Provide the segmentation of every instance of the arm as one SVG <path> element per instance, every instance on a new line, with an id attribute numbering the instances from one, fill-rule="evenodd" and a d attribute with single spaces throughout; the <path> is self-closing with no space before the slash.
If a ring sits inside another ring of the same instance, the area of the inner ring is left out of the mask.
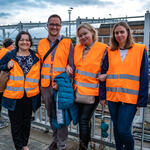
<path id="1" fill-rule="evenodd" d="M 70 45 L 70 49 L 68 59 L 68 64 L 66 68 L 66 72 L 71 76 L 73 75 L 74 69 L 75 68 L 74 63 L 74 47 L 72 43 Z"/>
<path id="2" fill-rule="evenodd" d="M 10 57 L 11 53 L 9 51 L 0 61 L 0 72 L 1 70 L 5 71 L 9 71 L 12 66 L 12 61 L 10 61 Z"/>
<path id="3" fill-rule="evenodd" d="M 148 98 L 148 58 L 146 50 L 144 50 L 143 55 L 141 66 L 140 73 L 140 85 L 138 99 L 137 106 L 140 107 L 145 107 L 147 106 Z"/>
<path id="4" fill-rule="evenodd" d="M 99 99 L 101 104 L 104 105 L 105 105 L 106 95 L 106 81 L 102 82 L 100 82 L 99 87 Z M 106 74 L 107 71 L 109 66 L 108 61 L 108 52 L 107 52 L 105 57 L 103 61 L 103 63 L 101 67 L 101 74 Z"/>

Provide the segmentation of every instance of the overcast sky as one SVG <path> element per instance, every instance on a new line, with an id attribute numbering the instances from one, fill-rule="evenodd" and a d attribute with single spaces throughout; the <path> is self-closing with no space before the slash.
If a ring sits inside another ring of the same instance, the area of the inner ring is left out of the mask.
<path id="1" fill-rule="evenodd" d="M 53 14 L 57 14 L 60 15 L 63 21 L 67 21 L 69 18 L 68 10 L 71 6 L 73 9 L 71 13 L 71 20 L 76 20 L 79 16 L 82 18 L 87 18 L 85 17 L 92 18 L 108 18 L 132 16 L 144 16 L 147 10 L 150 10 L 150 0 L 0 0 L 0 25 L 8 25 L 17 24 L 21 21 L 23 23 L 27 23 L 31 22 L 35 23 L 40 22 L 47 22 L 48 17 Z M 30 34 L 31 32 L 32 37 L 39 37 L 43 38 L 43 37 L 47 36 L 47 31 L 43 28 L 34 28 L 29 30 Z M 6 30 L 6 36 L 5 38 L 9 37 L 13 39 L 15 39 L 17 33 L 18 33 L 16 29 L 11 29 L 13 30 Z M 71 31 L 72 36 L 76 36 L 76 27 L 72 25 Z M 62 27 L 61 34 L 66 35 L 66 27 Z M 3 34 L 1 29 L 0 31 L 0 40 L 4 39 L 3 38 Z M 97 26 L 95 24 L 95 27 L 99 27 L 98 23 Z"/>
<path id="2" fill-rule="evenodd" d="M 52 14 L 57 13 L 55 14 L 59 14 L 62 18 L 62 20 L 68 20 L 68 11 L 69 7 L 73 7 L 71 18 L 71 19 L 75 20 L 79 15 L 82 18 L 88 17 L 89 18 L 93 18 L 91 17 L 98 18 L 118 17 L 131 16 L 142 16 L 145 14 L 146 10 L 150 10 L 150 0 L 97 0 L 0 0 L 0 25 L 15 24 L 19 23 L 20 21 L 23 22 L 46 22 L 48 17 Z"/>

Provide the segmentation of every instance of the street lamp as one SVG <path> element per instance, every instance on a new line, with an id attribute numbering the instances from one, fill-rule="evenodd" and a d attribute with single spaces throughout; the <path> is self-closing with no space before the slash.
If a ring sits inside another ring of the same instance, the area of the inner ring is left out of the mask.
<path id="1" fill-rule="evenodd" d="M 110 21 L 110 36 L 111 34 L 111 19 Z M 109 14 L 110 18 L 112 18 L 112 16 L 113 15 Z"/>
<path id="2" fill-rule="evenodd" d="M 71 7 L 68 9 L 69 19 L 69 37 L 71 37 L 71 13 L 73 9 L 73 7 Z"/>

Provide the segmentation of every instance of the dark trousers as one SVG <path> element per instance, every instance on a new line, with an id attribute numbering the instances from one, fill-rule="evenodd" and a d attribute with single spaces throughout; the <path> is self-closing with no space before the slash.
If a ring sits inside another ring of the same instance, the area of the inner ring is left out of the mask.
<path id="1" fill-rule="evenodd" d="M 115 141 L 116 145 L 116 150 L 134 150 L 134 140 L 131 131 L 132 123 L 137 110 L 136 107 L 136 105 L 132 104 L 123 103 L 119 102 L 114 102 L 108 101 L 108 107 L 110 112 L 111 118 L 113 122 L 114 132 Z"/>
<path id="2" fill-rule="evenodd" d="M 99 101 L 98 102 L 98 98 L 97 96 L 94 104 L 79 104 L 79 133 L 80 141 L 79 150 L 87 150 L 88 144 L 91 139 L 91 123 L 90 121 L 93 114 L 95 110 L 98 105 Z"/>
<path id="3" fill-rule="evenodd" d="M 31 120 L 32 112 L 32 100 L 28 98 L 24 98 L 26 99 L 17 100 L 15 109 L 14 111 L 10 111 L 10 109 L 8 112 L 11 125 L 11 131 L 13 140 L 16 150 L 20 150 L 24 147 L 22 146 L 27 146 L 30 133 Z"/>

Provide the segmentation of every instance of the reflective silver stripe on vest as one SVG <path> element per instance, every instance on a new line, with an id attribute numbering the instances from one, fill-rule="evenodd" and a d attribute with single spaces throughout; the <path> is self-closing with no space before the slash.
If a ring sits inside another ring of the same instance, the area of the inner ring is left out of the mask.
<path id="1" fill-rule="evenodd" d="M 139 81 L 139 77 L 137 76 L 125 74 L 115 75 L 117 74 L 113 75 L 115 74 L 109 74 L 108 76 L 107 74 L 107 79 L 127 79 L 132 80 Z"/>
<path id="2" fill-rule="evenodd" d="M 139 92 L 137 90 L 133 90 L 125 88 L 118 88 L 118 92 L 126 93 L 136 95 L 138 95 Z"/>
<path id="3" fill-rule="evenodd" d="M 27 92 L 35 89 L 38 87 L 33 87 L 35 88 L 25 88 L 26 93 Z"/>
<path id="4" fill-rule="evenodd" d="M 84 71 L 80 71 L 78 68 L 75 72 L 82 75 L 94 78 L 98 77 L 97 76 L 97 74 L 92 73 Z"/>
<path id="5" fill-rule="evenodd" d="M 106 86 L 106 91 L 115 92 L 117 92 L 117 88 L 107 87 Z"/>
<path id="6" fill-rule="evenodd" d="M 139 77 L 137 76 L 125 74 L 120 74 L 120 79 L 128 79 L 132 80 L 139 81 Z"/>
<path id="7" fill-rule="evenodd" d="M 118 79 L 118 75 L 110 74 L 108 76 L 107 74 L 107 79 Z"/>
<path id="8" fill-rule="evenodd" d="M 53 71 L 58 72 L 65 72 L 67 70 L 63 67 L 58 67 L 56 68 L 57 67 L 53 68 Z"/>
<path id="9" fill-rule="evenodd" d="M 50 76 L 48 75 L 41 75 L 41 79 L 50 79 Z"/>
<path id="10" fill-rule="evenodd" d="M 26 81 L 29 82 L 38 83 L 39 81 L 40 80 L 30 78 L 26 78 Z"/>
<path id="11" fill-rule="evenodd" d="M 42 67 L 46 68 L 50 68 L 50 64 L 42 64 Z"/>
<path id="12" fill-rule="evenodd" d="M 22 76 L 9 76 L 9 79 L 12 80 L 17 80 L 15 81 L 20 80 L 24 80 L 24 77 Z"/>
<path id="13" fill-rule="evenodd" d="M 88 83 L 78 82 L 74 80 L 74 84 L 78 85 L 79 86 L 93 88 L 98 88 L 99 86 L 99 84 L 92 84 Z"/>
<path id="14" fill-rule="evenodd" d="M 24 91 L 24 88 L 22 87 L 15 87 L 7 86 L 6 89 L 10 91 Z"/>
<path id="15" fill-rule="evenodd" d="M 106 87 L 106 90 L 112 92 L 119 92 L 131 94 L 136 95 L 138 95 L 139 91 L 135 90 L 133 90 L 125 88 L 118 88 L 118 91 L 117 88 L 110 87 Z"/>

